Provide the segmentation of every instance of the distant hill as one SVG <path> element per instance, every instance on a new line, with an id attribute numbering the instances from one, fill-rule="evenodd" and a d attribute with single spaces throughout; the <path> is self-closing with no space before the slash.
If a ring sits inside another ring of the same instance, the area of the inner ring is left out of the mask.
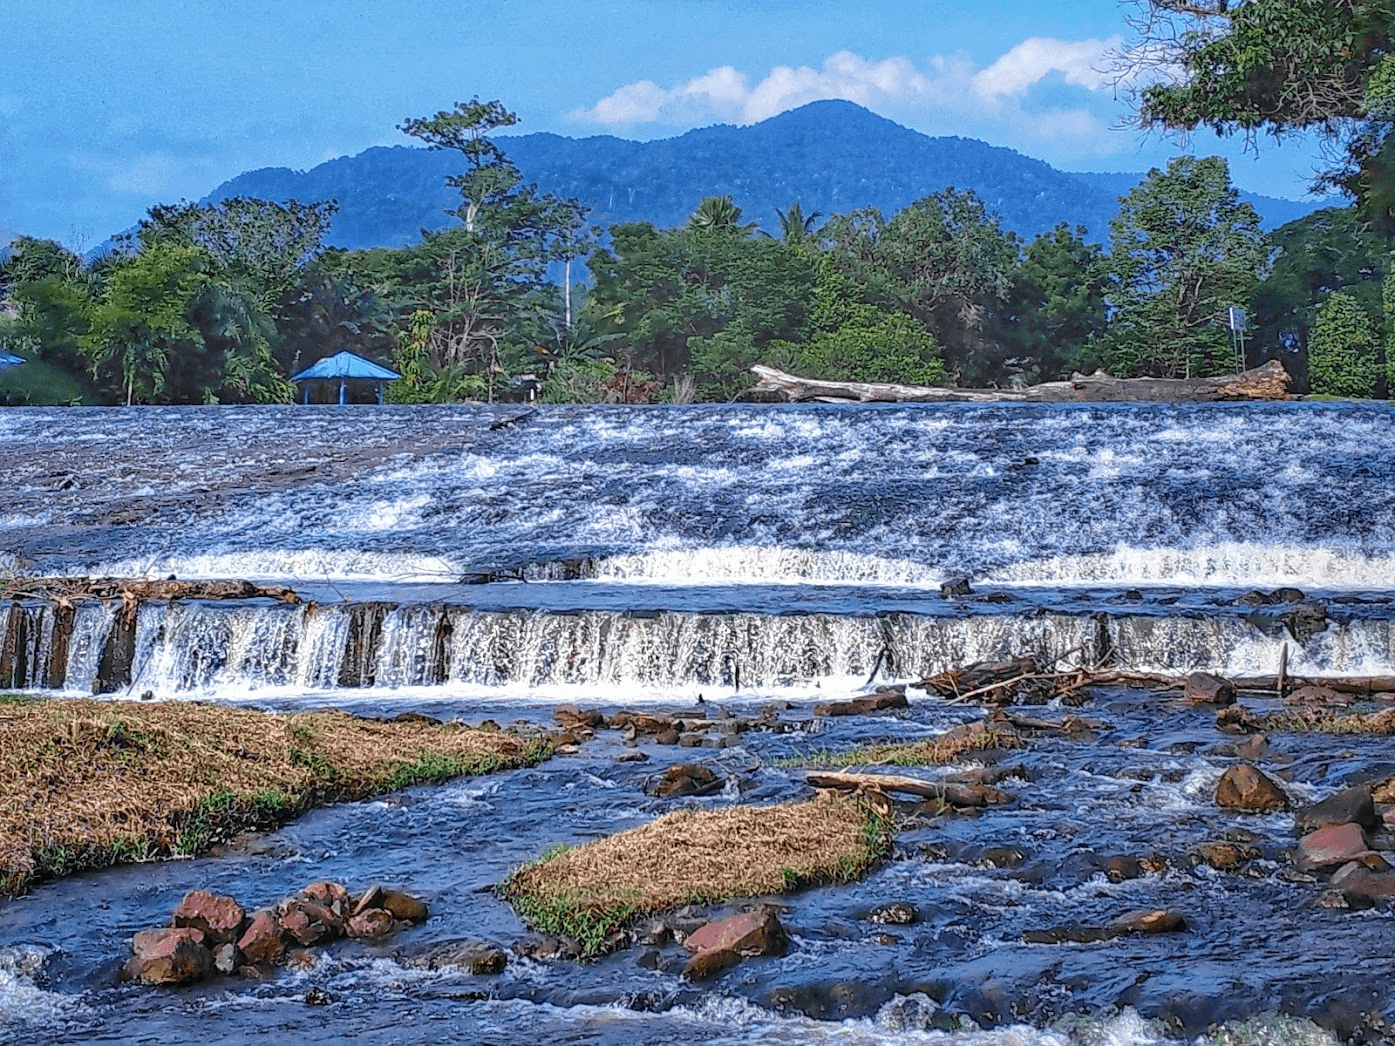
<path id="1" fill-rule="evenodd" d="M 580 198 L 593 208 L 590 220 L 602 226 L 643 219 L 662 227 L 679 224 L 706 195 L 731 195 L 749 219 L 770 233 L 778 230 L 777 212 L 798 199 L 805 212 L 835 213 L 874 204 L 887 214 L 946 186 L 974 190 L 1009 228 L 1028 238 L 1064 222 L 1086 226 L 1093 239 L 1104 240 L 1119 197 L 1142 179 L 1142 174 L 1067 173 L 1014 151 L 971 139 L 925 136 L 845 101 L 819 101 L 748 127 L 720 125 L 692 131 L 678 137 L 642 143 L 606 136 L 575 139 L 544 133 L 499 138 L 500 145 L 525 176 L 546 191 Z M 457 200 L 442 180 L 462 167 L 458 154 L 403 146 L 374 148 L 300 172 L 278 167 L 246 172 L 219 186 L 206 201 L 240 195 L 307 202 L 335 198 L 340 204 L 328 241 L 342 247 L 402 246 L 416 241 L 422 228 L 441 228 L 451 222 L 443 212 Z M 1325 205 L 1247 195 L 1270 229 Z"/>

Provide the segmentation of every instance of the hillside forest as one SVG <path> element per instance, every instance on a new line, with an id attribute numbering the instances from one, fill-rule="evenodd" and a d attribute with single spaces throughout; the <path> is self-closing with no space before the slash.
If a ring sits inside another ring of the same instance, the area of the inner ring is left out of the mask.
<path id="1" fill-rule="evenodd" d="M 747 368 L 761 362 L 807 377 L 983 387 L 1029 384 L 1102 368 L 1117 376 L 1202 377 L 1278 358 L 1295 378 L 1295 390 L 1354 397 L 1384 396 L 1395 383 L 1395 278 L 1391 235 L 1354 206 L 1324 209 L 1266 234 L 1251 204 L 1241 202 L 1223 159 L 1179 156 L 1121 198 L 1103 246 L 1065 224 L 1027 241 L 1007 229 L 973 192 L 947 187 L 889 215 L 873 208 L 821 215 L 790 200 L 774 236 L 758 230 L 729 196 L 697 199 L 687 220 L 666 229 L 641 221 L 595 228 L 583 203 L 527 185 L 492 133 L 517 122 L 503 104 L 476 100 L 401 125 L 405 134 L 459 157 L 451 224 L 405 247 L 346 250 L 324 246 L 335 205 L 235 197 L 217 203 L 161 205 L 103 255 L 88 260 L 54 242 L 20 237 L 0 265 L 0 348 L 29 362 L 0 369 L 3 402 L 97 404 L 279 403 L 295 399 L 290 376 L 321 358 L 346 349 L 401 373 L 386 394 L 395 403 L 494 401 L 512 396 L 524 374 L 537 377 L 548 402 L 721 402 L 741 398 L 753 382 Z M 1238 307 L 1248 320 L 1240 350 L 1226 320 Z"/>

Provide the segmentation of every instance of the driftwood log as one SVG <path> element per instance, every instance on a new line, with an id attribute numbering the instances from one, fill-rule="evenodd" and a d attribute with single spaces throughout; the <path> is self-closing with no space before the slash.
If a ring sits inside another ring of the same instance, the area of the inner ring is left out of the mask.
<path id="1" fill-rule="evenodd" d="M 944 782 L 933 782 L 907 776 L 842 772 L 832 773 L 808 772 L 805 781 L 812 787 L 822 789 L 855 790 L 859 789 L 908 794 L 939 801 L 949 806 L 964 808 L 972 808 L 1010 801 L 1011 797 L 995 788 Z"/>
<path id="2" fill-rule="evenodd" d="M 1259 367 L 1232 375 L 1185 379 L 1141 378 L 1119 379 L 1099 370 L 1091 375 L 1076 374 L 1068 381 L 1049 382 L 1018 389 L 971 389 L 864 382 L 840 382 L 803 378 L 762 364 L 751 367 L 759 380 L 751 391 L 784 395 L 789 401 L 854 402 L 1192 402 L 1287 400 L 1290 378 L 1280 362 L 1272 360 Z"/>
<path id="3" fill-rule="evenodd" d="M 237 600 L 266 598 L 289 604 L 298 604 L 301 598 L 289 587 L 282 585 L 262 585 L 244 580 L 156 580 L 117 578 L 60 577 L 56 578 L 22 578 L 0 579 L 0 599 L 49 601 L 60 606 L 71 606 L 74 602 L 86 600 L 120 600 L 127 604 L 185 599 L 190 600 Z"/>

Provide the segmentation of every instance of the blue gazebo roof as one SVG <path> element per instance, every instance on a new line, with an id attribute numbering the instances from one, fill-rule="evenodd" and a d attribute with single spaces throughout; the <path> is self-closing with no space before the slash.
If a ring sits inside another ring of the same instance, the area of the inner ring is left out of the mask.
<path id="1" fill-rule="evenodd" d="M 4 351 L 0 349 L 0 367 L 23 364 L 27 361 L 23 358 Z"/>
<path id="2" fill-rule="evenodd" d="M 305 370 L 294 376 L 291 380 L 297 382 L 305 380 L 366 379 L 380 381 L 398 380 L 401 376 L 393 371 L 347 351 L 342 351 L 332 356 L 320 360 Z"/>

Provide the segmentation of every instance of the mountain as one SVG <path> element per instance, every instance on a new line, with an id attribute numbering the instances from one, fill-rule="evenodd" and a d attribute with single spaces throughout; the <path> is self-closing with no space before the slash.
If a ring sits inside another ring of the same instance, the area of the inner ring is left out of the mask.
<path id="1" fill-rule="evenodd" d="M 873 204 L 887 214 L 944 187 L 972 188 L 1009 228 L 1029 238 L 1062 222 L 1087 226 L 1093 239 L 1104 240 L 1119 196 L 1145 177 L 1141 174 L 1067 173 L 1014 151 L 971 139 L 925 136 L 845 101 L 820 101 L 744 128 L 718 124 L 664 140 L 636 142 L 605 135 L 574 139 L 543 132 L 497 139 L 507 156 L 542 190 L 581 199 L 592 207 L 591 221 L 604 227 L 623 221 L 647 220 L 662 228 L 683 222 L 704 195 L 731 195 L 749 219 L 770 233 L 779 231 L 776 213 L 798 199 L 805 212 L 839 213 Z M 280 200 L 338 200 L 329 242 L 342 247 L 402 246 L 416 241 L 422 228 L 444 228 L 451 220 L 443 213 L 457 201 L 443 178 L 462 169 L 462 159 L 454 153 L 399 146 L 378 148 L 327 162 L 305 172 L 273 167 L 244 173 L 216 188 L 205 203 L 240 195 Z M 1246 195 L 1271 228 L 1326 205 Z"/>

